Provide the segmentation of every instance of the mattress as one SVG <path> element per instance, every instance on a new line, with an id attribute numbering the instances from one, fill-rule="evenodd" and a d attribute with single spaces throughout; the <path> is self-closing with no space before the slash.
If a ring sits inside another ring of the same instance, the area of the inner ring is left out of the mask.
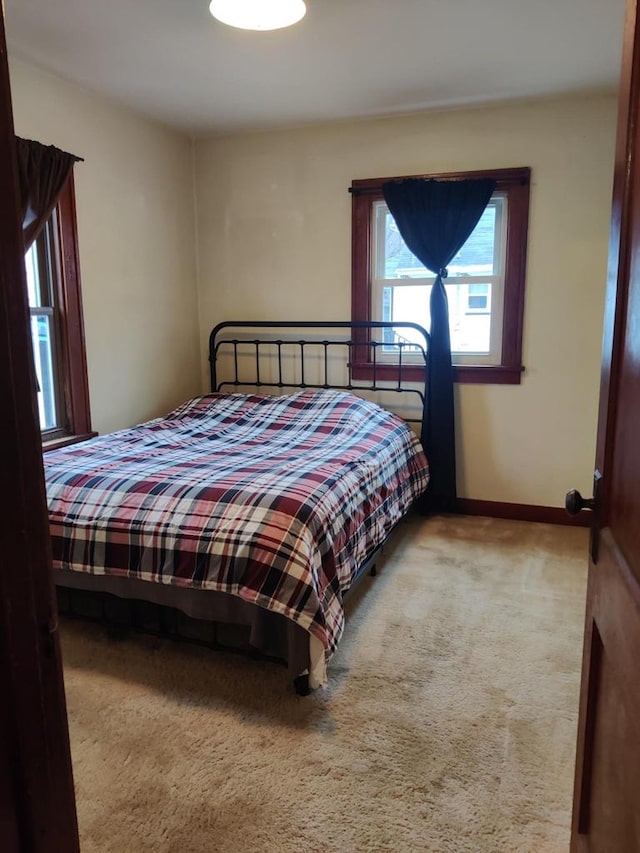
<path id="1" fill-rule="evenodd" d="M 282 397 L 236 394 L 212 394 L 192 399 L 162 418 L 44 455 L 54 565 L 59 580 L 70 572 L 122 578 L 181 589 L 218 591 L 286 617 L 310 635 L 313 647 L 323 650 L 319 679 L 337 646 L 345 624 L 342 600 L 358 569 L 428 486 L 428 466 L 417 437 L 401 419 L 375 404 L 343 391 L 305 390 Z"/>

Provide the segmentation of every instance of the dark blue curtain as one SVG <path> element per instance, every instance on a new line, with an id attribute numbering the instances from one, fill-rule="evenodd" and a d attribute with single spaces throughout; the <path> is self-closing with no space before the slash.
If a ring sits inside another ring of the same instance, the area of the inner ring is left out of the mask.
<path id="1" fill-rule="evenodd" d="M 407 179 L 402 181 L 384 183 L 382 188 L 387 205 L 408 248 L 436 277 L 430 296 L 431 336 L 429 352 L 427 392 L 421 439 L 430 464 L 431 477 L 425 508 L 436 510 L 452 509 L 456 496 L 455 434 L 453 383 L 447 297 L 443 281 L 447 276 L 447 266 L 467 240 L 477 224 L 497 185 L 494 179 L 457 180 Z"/>

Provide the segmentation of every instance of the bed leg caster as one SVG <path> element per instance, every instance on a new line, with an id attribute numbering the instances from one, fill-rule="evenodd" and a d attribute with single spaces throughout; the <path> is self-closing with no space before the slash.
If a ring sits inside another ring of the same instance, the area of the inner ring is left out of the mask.
<path id="1" fill-rule="evenodd" d="M 309 695 L 312 691 L 309 682 L 309 674 L 304 674 L 299 676 L 294 679 L 294 688 L 297 695 L 301 696 L 305 696 Z"/>
<path id="2" fill-rule="evenodd" d="M 373 577 L 377 576 L 377 568 L 375 564 L 373 565 L 372 565 L 369 572 L 371 577 Z"/>

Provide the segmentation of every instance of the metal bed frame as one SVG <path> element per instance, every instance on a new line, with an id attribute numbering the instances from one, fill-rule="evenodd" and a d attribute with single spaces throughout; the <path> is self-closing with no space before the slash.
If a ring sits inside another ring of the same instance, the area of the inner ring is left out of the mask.
<path id="1" fill-rule="evenodd" d="M 252 387 L 259 391 L 266 389 L 331 389 L 358 392 L 385 392 L 416 395 L 419 399 L 421 418 L 404 418 L 407 422 L 423 424 L 426 393 L 429 334 L 421 325 L 410 322 L 376 321 L 224 321 L 212 328 L 209 341 L 210 385 L 212 391 Z M 347 595 L 367 572 L 372 576 L 376 576 L 376 561 L 397 525 L 356 571 Z M 346 347 L 348 378 L 345 383 L 330 381 L 330 353 L 344 351 Z M 286 381 L 283 365 L 285 349 L 295 348 L 301 376 L 297 382 Z M 420 344 L 403 338 L 399 340 L 377 340 L 371 336 L 376 331 L 397 336 L 400 329 L 416 331 L 420 337 Z M 230 351 L 233 367 L 233 378 L 220 381 L 218 374 L 218 363 L 225 348 Z M 417 389 L 415 380 L 408 379 L 407 368 L 415 369 L 415 361 L 407 361 L 406 353 L 417 355 L 423 372 L 423 380 Z M 240 376 L 240 353 L 242 348 L 248 348 L 253 370 L 249 376 Z M 282 330 L 294 331 L 311 330 L 323 331 L 323 335 L 310 340 L 292 335 L 282 338 Z M 359 381 L 353 378 L 353 367 L 357 360 L 367 366 L 371 379 Z M 276 379 L 265 380 L 261 365 L 265 358 L 271 358 L 276 369 Z M 308 676 L 300 676 L 293 680 L 296 691 L 300 696 L 309 693 Z M 311 364 L 320 369 L 321 382 L 307 381 L 306 366 Z M 390 363 L 379 358 L 380 349 L 397 354 L 397 360 Z M 326 336 L 327 330 L 345 330 L 348 337 Z M 390 382 L 383 374 L 392 366 L 397 375 Z M 256 330 L 274 334 L 268 337 L 255 336 Z"/>
<path id="2" fill-rule="evenodd" d="M 276 393 L 289 389 L 333 389 L 354 392 L 385 392 L 417 395 L 422 413 L 425 405 L 429 335 L 420 325 L 412 323 L 329 321 L 294 322 L 248 321 L 227 321 L 214 326 L 209 341 L 211 388 L 212 392 L 223 392 L 227 389 L 253 388 L 260 392 L 269 389 Z M 92 592 L 58 588 L 60 610 L 68 616 L 105 622 L 112 636 L 119 637 L 130 628 L 142 633 L 204 645 L 210 648 L 233 652 L 239 650 L 218 640 L 218 623 L 211 622 L 211 639 L 202 640 L 179 631 L 179 622 L 188 619 L 175 608 L 134 599 L 121 599 L 108 592 Z M 348 593 L 366 573 L 376 575 L 376 561 L 395 527 L 356 571 Z M 330 361 L 334 352 L 342 352 L 342 366 L 346 347 L 346 382 L 333 382 L 330 378 Z M 424 368 L 424 382 L 417 384 L 405 374 L 410 365 L 415 371 L 415 361 L 407 361 L 407 353 L 417 354 L 420 366 Z M 398 356 L 391 366 L 398 372 L 393 381 L 383 378 L 390 362 L 379 358 L 380 348 Z M 366 362 L 372 379 L 360 381 L 353 378 L 353 365 L 358 356 L 361 363 Z M 299 370 L 299 381 L 289 381 L 284 368 L 292 351 Z M 308 674 L 294 678 L 294 689 L 299 696 L 310 693 Z M 416 331 L 423 341 L 419 345 L 404 338 L 389 340 L 389 335 L 398 337 L 398 329 Z M 220 378 L 220 361 L 226 351 L 232 365 L 232 378 Z M 283 331 L 319 330 L 325 333 L 313 339 L 293 335 L 281 336 Z M 281 659 L 255 651 L 242 649 L 242 653 L 273 661 Z M 265 378 L 265 361 L 275 370 L 275 378 Z M 320 382 L 308 381 L 311 370 L 320 371 Z M 371 335 L 376 331 L 388 336 L 386 340 L 376 341 Z M 76 608 L 77 599 L 85 609 L 81 615 Z M 347 332 L 347 337 L 336 336 L 337 329 Z M 422 418 L 409 418 L 405 421 L 421 423 Z M 253 368 L 245 375 L 240 368 L 249 368 Z M 330 329 L 335 333 L 331 337 L 325 334 Z M 263 333 L 256 338 L 258 328 Z"/>
<path id="3" fill-rule="evenodd" d="M 221 391 L 226 388 L 254 387 L 259 390 L 292 388 L 307 389 L 331 389 L 360 392 L 386 392 L 418 395 L 422 414 L 425 407 L 429 334 L 421 325 L 409 322 L 375 321 L 225 321 L 213 327 L 209 340 L 210 381 L 212 391 Z M 285 330 L 345 330 L 351 333 L 348 337 L 333 337 L 321 336 L 311 340 L 293 336 L 255 337 L 256 329 L 275 332 Z M 330 381 L 329 352 L 343 351 L 347 348 L 348 381 L 342 384 Z M 283 368 L 283 350 L 288 347 L 298 350 L 297 362 L 301 368 L 299 382 L 286 381 Z M 403 338 L 398 340 L 377 340 L 370 336 L 376 330 L 397 335 L 399 329 L 415 331 L 422 338 L 419 344 Z M 218 362 L 225 347 L 231 351 L 233 365 L 233 378 L 220 381 L 218 374 Z M 244 347 L 251 351 L 253 372 L 252 376 L 240 378 L 240 350 Z M 418 366 L 423 370 L 422 388 L 415 388 L 416 382 L 407 375 L 408 367 L 414 373 L 416 364 L 407 360 L 407 353 L 419 358 Z M 353 377 L 353 367 L 356 362 L 365 363 L 372 380 L 357 381 Z M 270 356 L 278 372 L 275 380 L 265 380 L 261 365 Z M 320 369 L 322 382 L 307 382 L 307 369 L 311 364 Z M 397 360 L 390 362 L 379 357 L 379 350 L 397 354 Z M 392 382 L 384 377 L 391 365 L 396 375 Z M 406 418 L 408 422 L 423 423 L 421 418 Z M 237 333 L 232 337 L 225 336 L 231 329 Z M 245 334 L 241 339 L 236 335 L 244 330 Z M 321 358 L 317 356 L 317 349 L 321 349 Z"/>

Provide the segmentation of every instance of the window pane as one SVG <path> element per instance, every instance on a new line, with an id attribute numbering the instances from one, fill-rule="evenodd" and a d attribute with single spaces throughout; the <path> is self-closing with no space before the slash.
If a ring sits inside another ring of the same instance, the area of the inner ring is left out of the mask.
<path id="1" fill-rule="evenodd" d="M 31 319 L 31 329 L 35 366 L 39 389 L 37 396 L 41 430 L 50 429 L 58 427 L 56 414 L 51 325 L 51 317 L 47 315 L 33 315 Z"/>
<path id="2" fill-rule="evenodd" d="M 450 330 L 452 351 L 464 354 L 469 353 L 486 354 L 490 353 L 491 333 L 491 314 L 490 310 L 491 284 L 487 283 L 477 284 L 447 284 L 446 288 L 449 306 Z"/>
<path id="3" fill-rule="evenodd" d="M 27 252 L 25 256 L 26 273 L 28 293 L 29 307 L 38 307 L 40 304 L 40 298 L 39 297 L 40 291 L 38 263 L 36 245 L 34 242 Z"/>
<path id="4" fill-rule="evenodd" d="M 468 285 L 461 283 L 449 283 L 445 284 L 449 309 L 449 321 L 452 352 L 486 354 L 490 352 L 491 332 L 491 316 L 489 310 L 473 310 L 471 299 L 482 299 L 486 304 L 490 303 L 491 284 Z M 383 290 L 383 320 L 398 322 L 411 321 L 430 329 L 430 315 L 429 304 L 431 285 L 385 286 Z M 472 287 L 484 290 L 484 295 L 469 295 Z M 410 329 L 402 332 L 408 339 L 413 340 Z"/>
<path id="5" fill-rule="evenodd" d="M 429 300 L 431 288 L 430 284 L 398 287 L 390 286 L 383 288 L 383 320 L 397 322 L 415 322 L 429 330 L 430 324 Z M 424 341 L 420 334 L 410 329 L 402 329 L 395 333 L 396 337 L 403 337 L 407 340 L 423 345 Z"/>
<path id="6" fill-rule="evenodd" d="M 486 311 L 490 310 L 490 284 L 483 284 L 473 283 L 468 285 L 468 309 L 475 312 L 482 311 Z"/>
<path id="7" fill-rule="evenodd" d="M 499 260 L 496 256 L 496 230 L 504 202 L 503 197 L 495 196 L 484 211 L 476 227 L 465 244 L 448 265 L 449 277 L 472 275 L 493 275 L 498 273 Z M 376 206 L 376 233 L 378 237 L 378 244 L 376 278 L 399 278 L 433 277 L 433 273 L 429 272 L 409 250 L 401 236 L 386 203 L 380 201 Z"/>
<path id="8" fill-rule="evenodd" d="M 485 209 L 476 227 L 464 245 L 448 265 L 449 276 L 482 275 L 494 275 L 495 252 L 497 211 L 497 205 L 501 203 L 501 199 L 493 199 Z"/>

